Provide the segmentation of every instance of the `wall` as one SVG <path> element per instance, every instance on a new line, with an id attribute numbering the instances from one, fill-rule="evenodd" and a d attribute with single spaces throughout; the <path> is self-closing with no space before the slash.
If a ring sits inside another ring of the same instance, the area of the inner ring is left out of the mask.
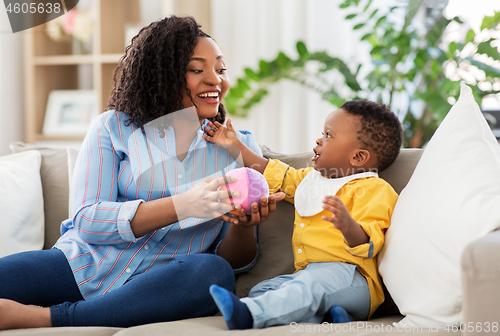
<path id="1" fill-rule="evenodd" d="M 293 57 L 296 55 L 295 44 L 298 40 L 304 40 L 311 51 L 325 50 L 332 55 L 351 60 L 353 68 L 361 62 L 369 63 L 367 46 L 359 44 L 359 33 L 352 31 L 350 22 L 343 20 L 348 11 L 340 11 L 337 6 L 344 0 L 141 0 L 141 18 L 145 24 L 170 14 L 192 15 L 203 25 L 203 29 L 214 37 L 223 50 L 227 63 L 229 77 L 234 83 L 243 73 L 244 67 L 256 67 L 259 59 L 273 59 L 280 50 Z M 310 151 L 316 138 L 320 136 L 324 117 L 335 108 L 321 99 L 319 95 L 295 83 L 283 81 L 271 87 L 271 94 L 252 110 L 248 118 L 234 120 L 235 127 L 251 131 L 259 143 L 267 145 L 276 151 L 287 153 Z M 23 139 L 22 38 L 23 33 L 11 34 L 6 12 L 1 8 L 0 16 L 0 155 L 8 152 L 8 142 Z M 394 4 L 397 0 L 375 0 L 374 3 L 381 8 L 387 8 Z M 497 0 L 478 0 L 478 7 L 484 10 Z M 464 15 L 466 11 L 459 9 L 456 14 Z M 450 3 L 462 1 L 467 0 L 451 0 Z"/>
<path id="2" fill-rule="evenodd" d="M 22 31 L 13 35 L 5 8 L 0 8 L 0 155 L 10 154 L 8 146 L 9 142 L 23 140 L 24 132 L 23 89 L 23 76 Z"/>
<path id="3" fill-rule="evenodd" d="M 346 59 L 350 57 L 358 62 L 365 49 L 358 43 L 353 42 L 360 39 L 343 18 L 347 13 L 337 10 L 341 0 L 251 0 L 141 0 L 141 17 L 145 24 L 171 13 L 193 15 L 203 25 L 203 29 L 213 36 L 221 46 L 226 58 L 230 78 L 234 81 L 243 73 L 244 67 L 255 67 L 260 58 L 273 59 L 281 49 L 291 56 L 295 56 L 295 43 L 299 40 L 305 41 L 311 50 L 325 50 L 332 54 Z M 237 128 L 251 130 L 260 144 L 266 144 L 274 150 L 286 153 L 310 151 L 316 138 L 320 136 L 323 120 L 334 107 L 321 99 L 318 94 L 295 83 L 284 81 L 271 88 L 271 94 L 260 105 L 255 107 L 248 118 L 234 120 Z M 8 153 L 8 142 L 23 139 L 22 58 L 22 33 L 11 34 L 5 11 L 0 10 L 0 22 L 3 28 L 0 38 L 0 101 L 2 105 L 0 112 L 0 154 Z M 391 0 L 378 0 L 383 3 Z"/>

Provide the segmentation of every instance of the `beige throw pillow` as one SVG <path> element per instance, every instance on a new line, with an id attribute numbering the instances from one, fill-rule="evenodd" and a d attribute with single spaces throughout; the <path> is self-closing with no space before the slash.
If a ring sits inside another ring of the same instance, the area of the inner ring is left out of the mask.
<path id="1" fill-rule="evenodd" d="M 44 249 L 51 248 L 60 236 L 60 226 L 62 221 L 68 218 L 68 198 L 69 194 L 68 177 L 67 152 L 66 148 L 52 148 L 18 142 L 14 142 L 10 144 L 10 148 L 13 153 L 17 153 L 29 150 L 38 150 L 41 154 L 42 160 L 41 162 L 40 173 L 43 191 L 45 222 L 45 240 Z"/>

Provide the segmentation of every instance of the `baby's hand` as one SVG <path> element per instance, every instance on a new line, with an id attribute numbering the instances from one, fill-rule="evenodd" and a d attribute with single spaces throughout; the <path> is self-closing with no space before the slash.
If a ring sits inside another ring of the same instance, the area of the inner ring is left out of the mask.
<path id="1" fill-rule="evenodd" d="M 213 123 L 209 122 L 207 127 L 205 127 L 205 133 L 203 135 L 206 140 L 214 143 L 224 148 L 231 147 L 229 146 L 234 146 L 238 143 L 239 139 L 235 130 L 232 125 L 231 119 L 228 119 L 227 123 L 227 127 L 223 125 L 216 121 Z"/>
<path id="2" fill-rule="evenodd" d="M 325 196 L 323 203 L 323 209 L 324 209 L 332 213 L 332 216 L 322 216 L 322 219 L 332 223 L 334 227 L 341 231 L 345 235 L 354 224 L 358 225 L 352 217 L 343 203 L 338 197 L 334 196 Z"/>

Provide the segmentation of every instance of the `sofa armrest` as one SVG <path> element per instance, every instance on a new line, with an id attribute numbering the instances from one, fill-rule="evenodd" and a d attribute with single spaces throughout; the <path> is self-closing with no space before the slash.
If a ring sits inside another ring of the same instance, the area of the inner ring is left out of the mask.
<path id="1" fill-rule="evenodd" d="M 463 303 L 463 309 L 465 326 L 470 326 L 466 332 L 467 335 L 489 334 L 496 334 L 491 330 L 486 333 L 487 325 L 491 328 L 493 323 L 496 323 L 497 331 L 500 331 L 500 318 L 499 314 L 500 310 L 500 230 L 497 230 L 475 241 L 466 247 L 462 256 L 462 278 L 463 294 L 464 298 Z"/>

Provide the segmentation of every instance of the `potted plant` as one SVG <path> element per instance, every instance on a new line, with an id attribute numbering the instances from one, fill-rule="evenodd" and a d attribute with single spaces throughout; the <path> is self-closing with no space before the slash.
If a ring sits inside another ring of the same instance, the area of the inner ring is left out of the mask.
<path id="1" fill-rule="evenodd" d="M 345 19 L 353 22 L 353 29 L 367 31 L 360 40 L 370 44 L 371 71 L 361 79 L 360 72 L 361 64 L 351 64 L 337 57 L 333 57 L 322 51 L 310 52 L 302 41 L 296 43 L 298 58 L 294 59 L 280 51 L 274 60 L 260 60 L 257 69 L 246 68 L 245 73 L 230 89 L 225 99 L 225 106 L 231 115 L 246 116 L 252 107 L 268 94 L 268 87 L 274 83 L 284 79 L 295 81 L 321 93 L 322 98 L 339 107 L 347 99 L 366 98 L 384 103 L 401 117 L 404 129 L 404 147 L 421 147 L 428 141 L 458 96 L 461 81 L 466 79 L 473 84 L 474 95 L 480 105 L 484 96 L 499 93 L 500 79 L 500 54 L 493 44 L 495 30 L 500 22 L 500 12 L 483 19 L 480 32 L 469 29 L 460 41 L 447 41 L 443 39 L 444 32 L 453 25 L 465 25 L 458 17 L 448 19 L 443 16 L 443 8 L 423 8 L 424 0 L 408 0 L 404 5 L 392 7 L 385 11 L 373 8 L 372 0 L 345 0 L 339 8 L 347 12 Z M 426 10 L 425 29 L 417 29 L 415 23 L 419 10 Z M 343 80 L 341 85 L 330 83 L 325 73 L 337 72 Z M 397 25 L 394 21 L 395 15 L 404 15 L 404 24 Z M 312 62 L 317 63 L 316 71 L 311 71 L 307 65 Z M 405 103 L 396 104 L 396 97 Z"/>

